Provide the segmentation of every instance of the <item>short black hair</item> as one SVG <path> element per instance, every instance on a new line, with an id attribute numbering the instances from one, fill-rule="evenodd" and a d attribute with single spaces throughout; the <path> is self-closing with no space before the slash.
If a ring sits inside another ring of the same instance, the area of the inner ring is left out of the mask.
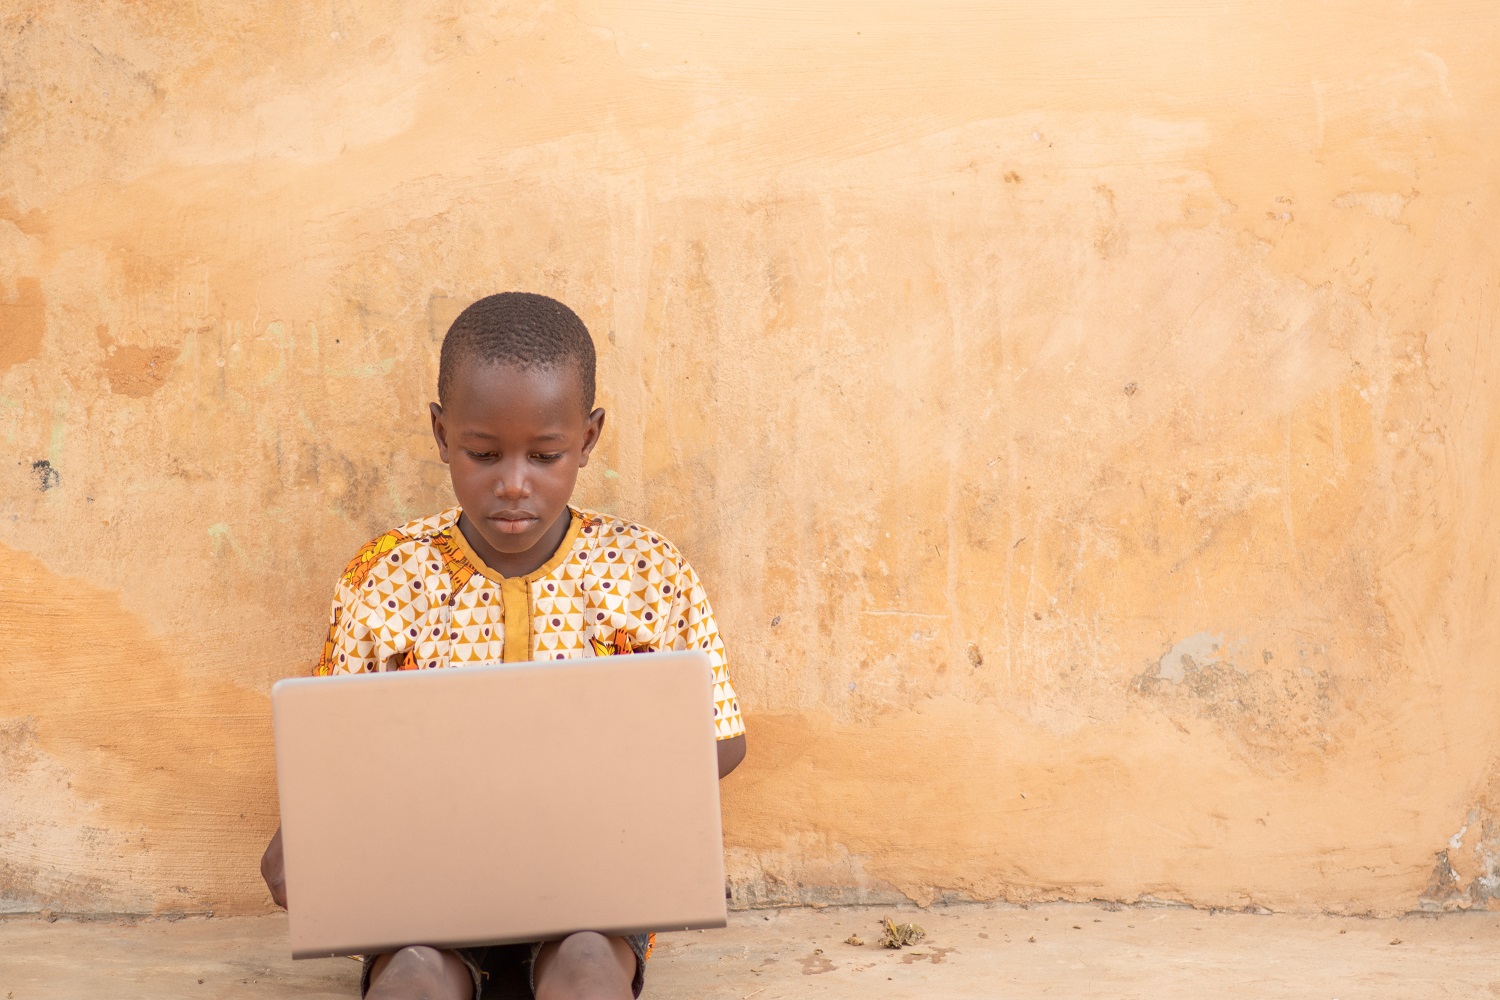
<path id="1" fill-rule="evenodd" d="M 439 403 L 444 402 L 460 369 L 473 364 L 505 364 L 525 368 L 552 368 L 570 364 L 577 370 L 586 413 L 594 407 L 596 360 L 594 343 L 583 321 L 563 303 L 544 295 L 525 292 L 505 292 L 484 297 L 465 308 L 449 327 L 441 347 L 438 380 Z"/>

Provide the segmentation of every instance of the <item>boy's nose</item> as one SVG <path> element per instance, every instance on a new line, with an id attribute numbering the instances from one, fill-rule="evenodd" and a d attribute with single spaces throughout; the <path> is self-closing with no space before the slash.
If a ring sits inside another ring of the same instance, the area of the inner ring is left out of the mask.
<path id="1" fill-rule="evenodd" d="M 523 463 L 517 463 L 512 466 L 508 463 L 500 469 L 500 474 L 495 483 L 494 492 L 497 498 L 511 500 L 523 499 L 529 496 L 531 491 Z"/>
<path id="2" fill-rule="evenodd" d="M 496 484 L 495 494 L 498 498 L 510 500 L 524 499 L 530 495 L 529 485 L 522 479 L 501 478 Z"/>

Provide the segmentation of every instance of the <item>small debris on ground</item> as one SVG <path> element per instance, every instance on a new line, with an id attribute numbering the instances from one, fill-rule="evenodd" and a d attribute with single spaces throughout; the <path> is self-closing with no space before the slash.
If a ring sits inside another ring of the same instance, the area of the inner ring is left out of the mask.
<path id="1" fill-rule="evenodd" d="M 911 923 L 896 924 L 887 916 L 882 922 L 883 933 L 880 943 L 883 947 L 891 949 L 898 949 L 918 943 L 926 936 L 923 928 Z"/>
<path id="2" fill-rule="evenodd" d="M 845 939 L 845 943 L 854 946 L 862 946 L 866 943 L 862 940 L 856 932 Z"/>

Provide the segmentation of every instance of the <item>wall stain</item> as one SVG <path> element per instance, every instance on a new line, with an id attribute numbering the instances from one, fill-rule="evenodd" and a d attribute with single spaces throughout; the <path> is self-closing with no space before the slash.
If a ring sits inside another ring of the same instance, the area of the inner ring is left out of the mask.
<path id="1" fill-rule="evenodd" d="M 0 546 L 0 635 L 5 637 L 7 665 L 0 678 L 0 759 L 8 773 L 0 788 L 0 842 L 6 843 L 6 865 L 0 868 L 0 899 L 12 908 L 77 912 L 152 909 L 253 909 L 260 898 L 257 858 L 276 821 L 268 697 L 218 676 L 195 676 L 183 669 L 184 658 L 121 606 L 118 596 L 81 579 L 55 575 L 35 556 Z M 89 823 L 64 826 L 33 802 L 9 801 L 6 793 L 24 794 L 27 773 L 45 765 L 56 770 Z"/>
<path id="2" fill-rule="evenodd" d="M 34 236 L 46 234 L 48 228 L 44 214 L 37 208 L 22 213 L 11 198 L 0 197 L 0 221 L 8 222 L 14 225 L 23 235 Z"/>
<path id="3" fill-rule="evenodd" d="M 143 346 L 116 343 L 101 328 L 100 339 L 106 350 L 104 369 L 113 393 L 135 398 L 150 396 L 167 382 L 172 366 L 180 351 L 180 346 L 161 345 Z"/>
<path id="4" fill-rule="evenodd" d="M 36 480 L 38 491 L 45 492 L 60 486 L 60 476 L 58 470 L 52 466 L 48 460 L 43 459 L 34 461 L 31 466 L 33 475 Z"/>
<path id="5" fill-rule="evenodd" d="M 46 329 L 46 305 L 39 279 L 35 277 L 17 278 L 15 297 L 11 302 L 0 302 L 0 371 L 32 359 L 40 353 Z"/>

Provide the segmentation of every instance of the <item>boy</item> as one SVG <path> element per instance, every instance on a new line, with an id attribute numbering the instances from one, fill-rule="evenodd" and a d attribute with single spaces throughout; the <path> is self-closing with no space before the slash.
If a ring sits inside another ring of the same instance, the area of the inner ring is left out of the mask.
<path id="1" fill-rule="evenodd" d="M 658 534 L 635 524 L 569 506 L 574 486 L 602 432 L 605 410 L 594 407 L 595 352 L 588 330 L 571 309 L 545 296 L 508 292 L 474 302 L 453 322 L 441 347 L 437 403 L 431 404 L 431 425 L 441 459 L 449 465 L 458 507 L 387 532 L 360 549 L 337 585 L 327 640 L 315 674 L 413 669 L 695 648 L 705 650 L 713 662 L 720 777 L 732 771 L 745 756 L 744 729 L 716 625 L 698 577 L 676 549 Z M 451 951 L 417 945 L 364 959 L 361 993 L 370 1000 L 553 998 L 638 997 L 651 944 L 649 936 L 613 937 L 582 931 L 559 941 Z M 262 872 L 277 904 L 287 906 L 279 828 L 262 858 Z"/>

